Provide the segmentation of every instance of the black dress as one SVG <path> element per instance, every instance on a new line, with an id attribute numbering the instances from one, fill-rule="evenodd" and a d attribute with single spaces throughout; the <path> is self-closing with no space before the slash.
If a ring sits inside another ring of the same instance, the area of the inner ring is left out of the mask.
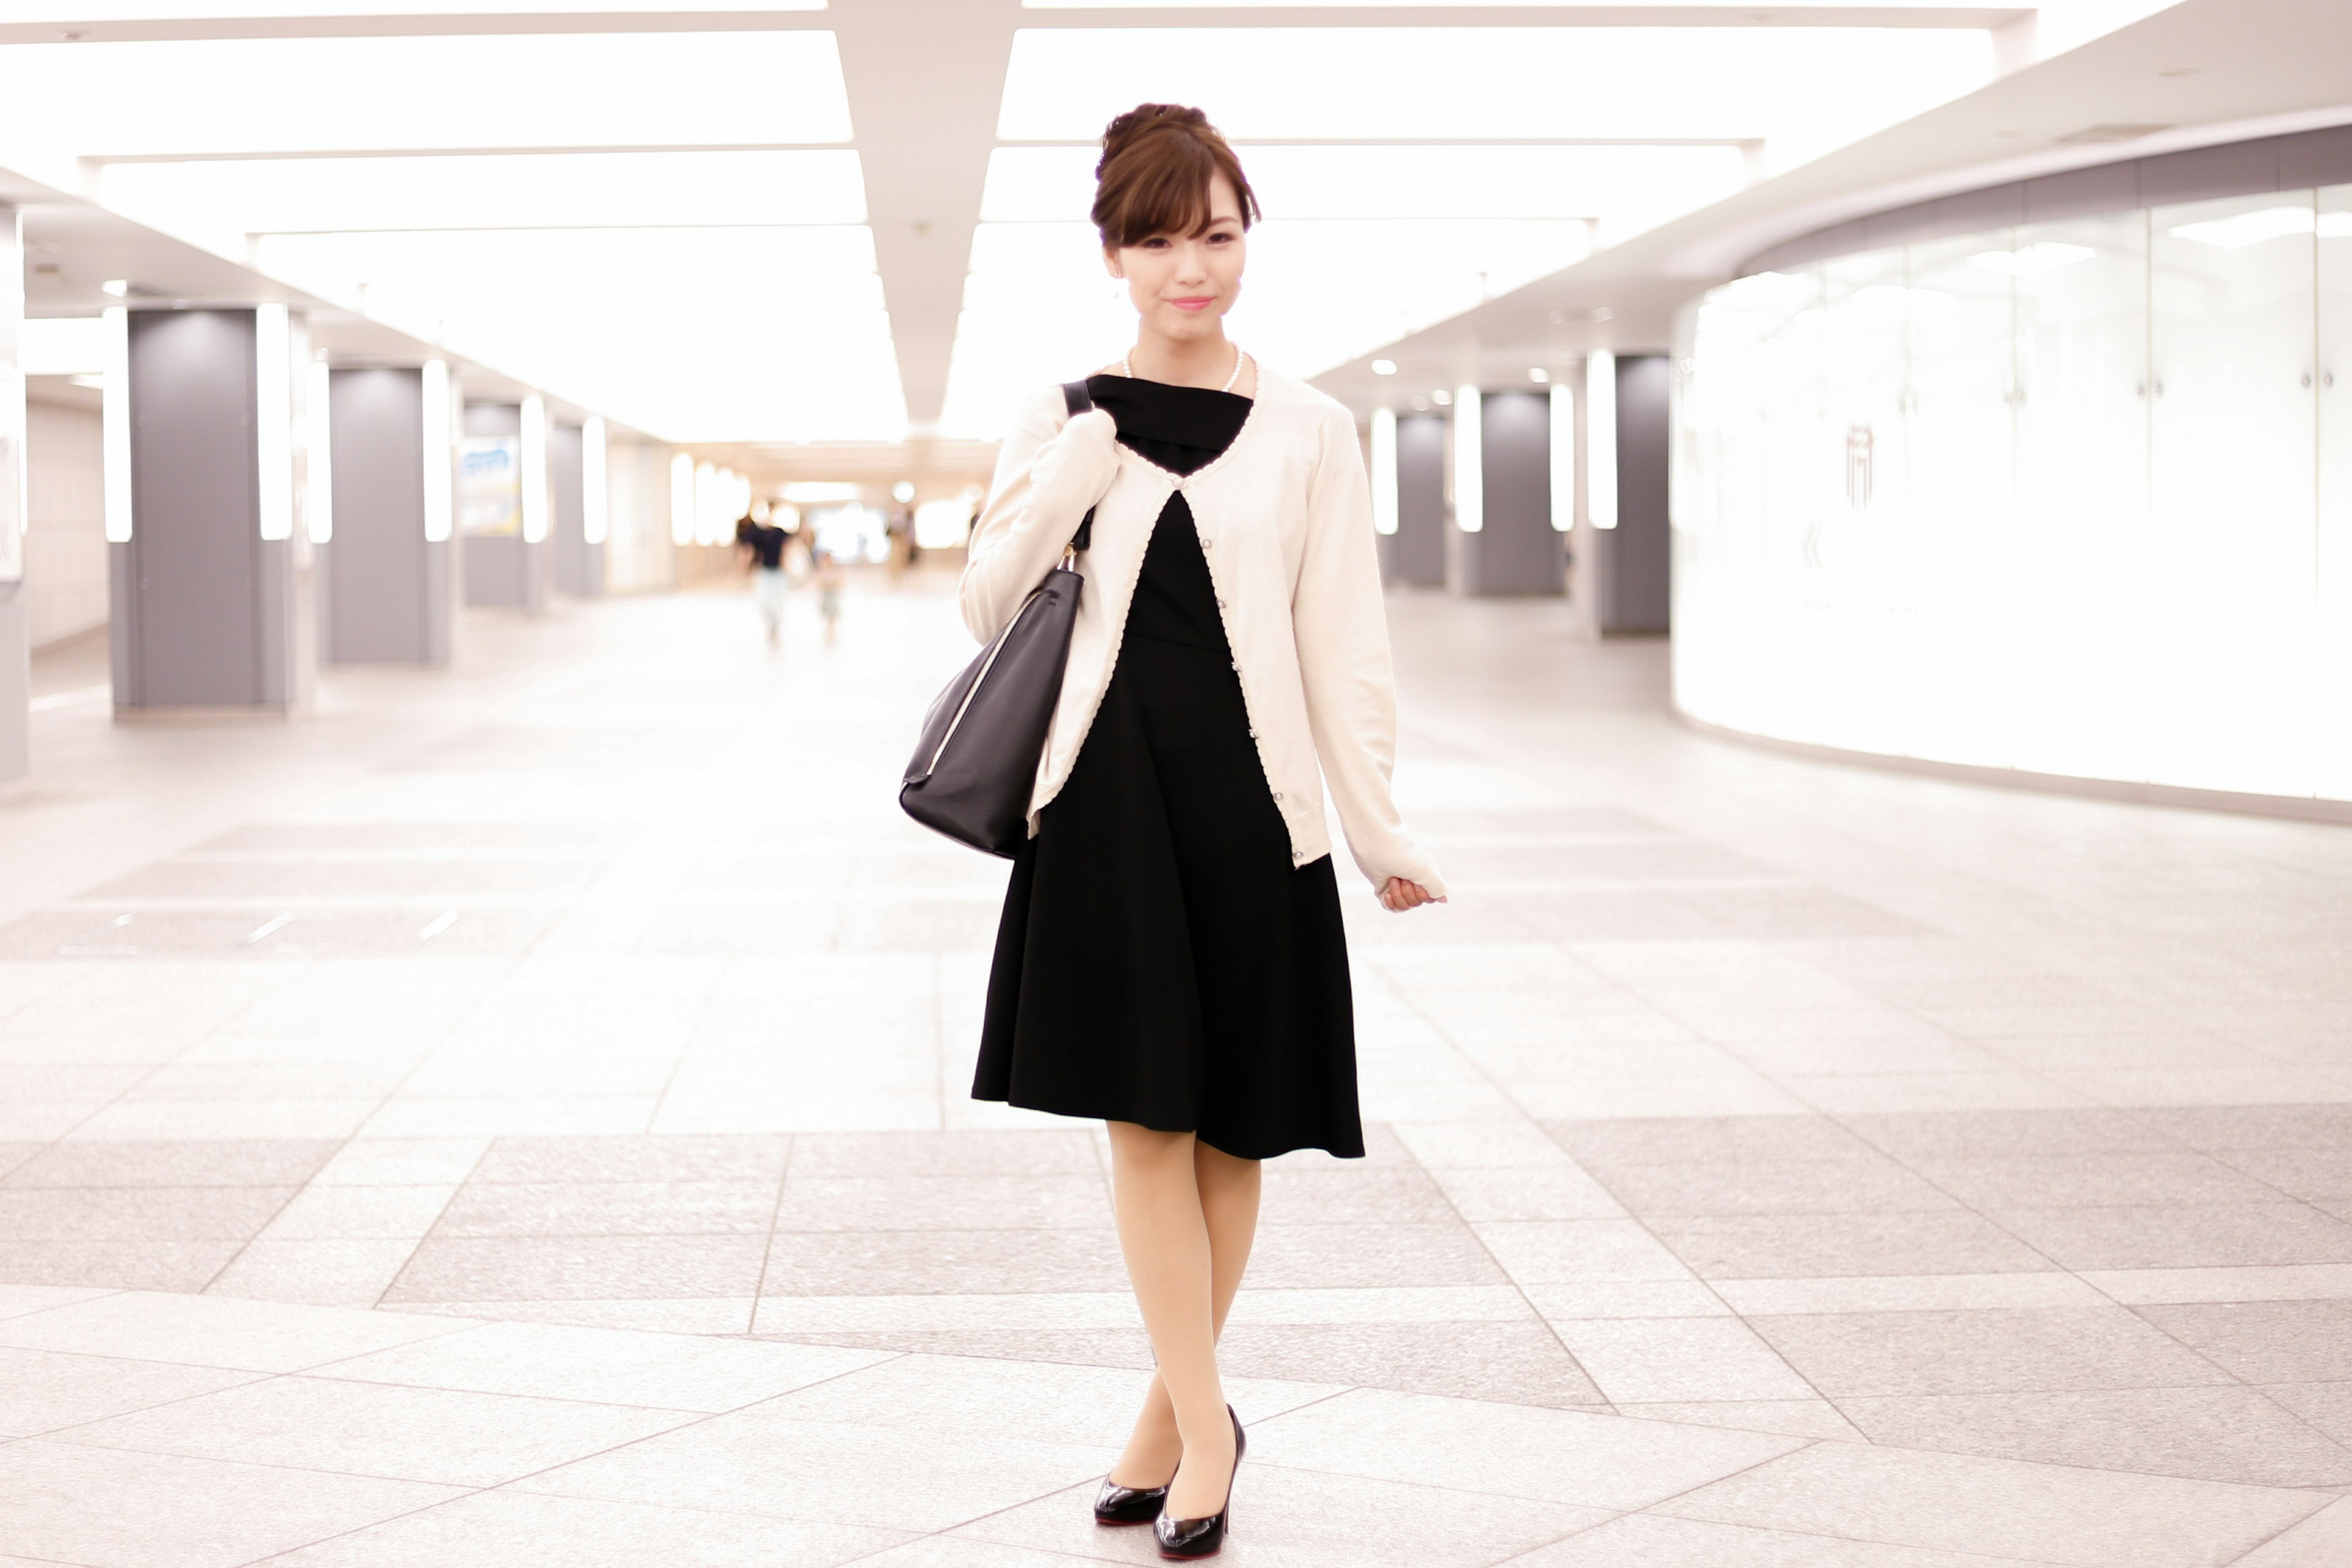
<path id="1" fill-rule="evenodd" d="M 1257 752 L 1192 513 L 1180 490 L 1157 518 L 1107 692 L 1066 784 L 1015 860 L 997 937 L 973 1096 L 1037 1110 L 1188 1132 L 1235 1157 L 1263 1159 L 1304 1147 L 1361 1157 L 1348 954 L 1331 857 L 1298 867 Z M 1248 398 L 1108 375 L 1087 382 L 1096 404 L 1114 416 L 1121 443 L 1165 469 L 1190 475 L 1223 454 L 1250 416 Z"/>

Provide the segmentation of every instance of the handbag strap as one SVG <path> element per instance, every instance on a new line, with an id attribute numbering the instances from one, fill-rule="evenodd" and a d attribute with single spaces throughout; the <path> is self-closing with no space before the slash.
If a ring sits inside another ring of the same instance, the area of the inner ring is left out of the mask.
<path id="1" fill-rule="evenodd" d="M 1062 388 L 1067 416 L 1074 417 L 1096 407 L 1085 380 L 1064 383 Z M 1069 545 L 1070 552 L 1084 552 L 1089 548 L 1091 526 L 1096 511 L 1090 507 Z"/>

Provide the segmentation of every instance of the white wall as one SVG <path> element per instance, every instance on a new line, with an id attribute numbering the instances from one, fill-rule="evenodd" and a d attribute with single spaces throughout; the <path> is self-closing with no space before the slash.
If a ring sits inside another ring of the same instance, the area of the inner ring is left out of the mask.
<path id="1" fill-rule="evenodd" d="M 1685 312 L 1678 352 L 1674 487 L 1676 700 L 1693 717 L 1750 732 L 1854 750 L 2036 773 L 2283 796 L 2352 800 L 2352 185 L 2242 196 L 1923 241 L 1739 279 Z"/>
<path id="2" fill-rule="evenodd" d="M 605 548 L 606 588 L 613 593 L 661 591 L 675 586 L 675 548 L 671 542 L 669 518 L 669 447 L 659 444 L 614 437 L 607 444 L 609 530 Z"/>
<path id="3" fill-rule="evenodd" d="M 29 516 L 25 574 L 30 611 L 30 639 L 34 649 L 106 624 L 109 617 L 108 553 L 103 531 L 103 478 L 101 417 L 96 409 L 36 401 L 27 403 Z"/>

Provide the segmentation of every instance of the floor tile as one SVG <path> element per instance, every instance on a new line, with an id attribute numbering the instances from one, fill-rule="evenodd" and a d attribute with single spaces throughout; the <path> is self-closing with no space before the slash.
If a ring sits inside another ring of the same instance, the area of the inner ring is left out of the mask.
<path id="1" fill-rule="evenodd" d="M 2240 1561 L 2235 1568 L 2332 1568 L 2352 1559 L 2352 1500 L 2341 1500 L 2267 1542 Z"/>
<path id="2" fill-rule="evenodd" d="M 1676 1426 L 1561 1410 L 1541 1410 L 1361 1389 L 1259 1424 L 1252 1429 L 1252 1457 L 1269 1465 L 1602 1509 L 1639 1509 L 1799 1447 L 1802 1440 L 1727 1429 Z"/>
<path id="3" fill-rule="evenodd" d="M 2033 1460 L 2041 1463 L 2242 1482 L 2271 1487 L 2344 1487 L 2352 1484 L 2352 1452 L 2254 1389 L 2232 1386 L 2143 1388 L 2021 1394 L 1977 1393 L 1892 1398 L 1836 1395 L 1839 1407 L 1871 1441 L 1882 1444 Z"/>
<path id="4" fill-rule="evenodd" d="M 0 1321 L 0 1345 L 260 1372 L 288 1373 L 372 1351 L 436 1337 L 470 1325 L 450 1320 L 205 1297 L 121 1292 Z"/>
<path id="5" fill-rule="evenodd" d="M 987 1440 L 835 1423 L 790 1421 L 763 1407 L 729 1415 L 532 1477 L 515 1489 L 529 1492 L 641 1502 L 667 1502 L 689 1487 L 702 1507 L 818 1521 L 919 1531 L 938 1531 L 1099 1478 L 1116 1455 L 1115 1447 L 995 1436 Z M 904 1478 L 918 1476 L 923 1483 L 910 1488 Z"/>
<path id="6" fill-rule="evenodd" d="M 407 1240 L 277 1239 L 266 1235 L 250 1241 L 204 1287 L 207 1294 L 331 1306 L 373 1307 L 378 1304 L 417 1244 Z"/>
<path id="7" fill-rule="evenodd" d="M 1823 1314 L 1752 1319 L 1756 1330 L 1832 1401 L 1858 1395 L 1981 1393 L 2187 1386 L 2226 1383 L 2226 1374 L 2123 1308 L 2111 1307 Z"/>
<path id="8" fill-rule="evenodd" d="M 2136 1310 L 2140 1317 L 2198 1351 L 2234 1376 L 2257 1384 L 2352 1381 L 2352 1300 L 2141 1306 Z"/>
<path id="9" fill-rule="evenodd" d="M 234 1386 L 261 1374 L 109 1357 L 35 1351 L 0 1351 L 0 1437 L 32 1436 Z"/>
<path id="10" fill-rule="evenodd" d="M 740 1297 L 756 1292 L 769 1248 L 764 1235 L 695 1235 L 691 1236 L 572 1236 L 478 1238 L 433 1237 L 421 1244 L 385 1297 L 386 1301 L 412 1301 L 651 1297 Z"/>
<path id="11" fill-rule="evenodd" d="M 1612 1403 L 1646 1403 L 1702 1400 L 1788 1400 L 1812 1397 L 1817 1391 L 1746 1324 L 1733 1319 L 1709 1317 L 1643 1320 L 1549 1320 L 1560 1339 Z"/>
<path id="12" fill-rule="evenodd" d="M 250 1384 L 75 1428 L 53 1439 L 85 1446 L 472 1487 L 492 1486 L 679 1426 L 694 1417 L 680 1412 L 286 1376 Z"/>
<path id="13" fill-rule="evenodd" d="M 1712 1568 L 2012 1568 L 2023 1560 L 1916 1549 L 1811 1533 L 1713 1523 L 1647 1514 L 1630 1514 L 1509 1561 L 1509 1568 L 1685 1568 L 1703 1563 Z"/>
<path id="14" fill-rule="evenodd" d="M 1989 1217 L 2058 1264 L 2077 1270 L 2165 1268 L 2352 1262 L 2352 1224 L 2302 1204 L 2271 1203 L 2156 1206 L 2024 1207 L 1992 1210 Z"/>
<path id="15" fill-rule="evenodd" d="M 424 1508 L 456 1495 L 451 1488 L 413 1482 L 28 1441 L 0 1446 L 0 1493 L 12 1500 L 0 1516 L 0 1553 L 130 1568 L 231 1568 Z"/>
<path id="16" fill-rule="evenodd" d="M 671 1568 L 735 1568 L 751 1563 L 789 1563 L 794 1568 L 828 1568 L 869 1557 L 909 1539 L 907 1533 L 678 1507 L 491 1491 L 469 1496 L 299 1550 L 274 1561 L 285 1568 L 375 1568 L 411 1563 L 443 1568 L 635 1568 L 656 1562 Z"/>
<path id="17" fill-rule="evenodd" d="M 1916 1276 L 1940 1272 L 1970 1275 L 2031 1271 L 2055 1267 L 2051 1258 L 1987 1218 L 1958 1211 L 1885 1215 L 1725 1216 L 1659 1219 L 1652 1223 L 1659 1240 L 1702 1277 L 1741 1279 L 1883 1275 Z"/>
<path id="18" fill-rule="evenodd" d="M 2314 1511 L 2321 1499 L 2308 1492 L 2094 1470 L 2035 1466 L 2009 1460 L 1824 1442 L 1664 1502 L 1656 1511 L 1672 1516 L 1955 1552 L 1975 1552 L 2089 1568 L 2200 1568 L 2229 1562 Z"/>
<path id="19" fill-rule="evenodd" d="M 1235 1479 L 1232 1504 L 1232 1551 L 1236 1563 L 1249 1555 L 1304 1568 L 1481 1568 L 1610 1518 L 1606 1510 L 1250 1463 L 1246 1458 Z M 1150 1549 L 1139 1531 L 1103 1531 L 1090 1519 L 1091 1489 L 1078 1488 L 963 1525 L 957 1537 L 1076 1555 L 1118 1552 L 1118 1561 L 1144 1561 Z"/>
<path id="20" fill-rule="evenodd" d="M 873 1365 L 887 1357 L 869 1352 L 704 1339 L 671 1333 L 571 1328 L 533 1323 L 499 1323 L 341 1361 L 315 1369 L 315 1375 L 350 1381 L 712 1413 L 729 1410 Z"/>

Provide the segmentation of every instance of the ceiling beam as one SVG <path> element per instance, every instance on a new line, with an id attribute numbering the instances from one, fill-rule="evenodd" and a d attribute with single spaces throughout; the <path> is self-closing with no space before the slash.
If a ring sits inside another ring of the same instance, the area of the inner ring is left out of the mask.
<path id="1" fill-rule="evenodd" d="M 854 137 L 863 168 L 868 213 L 909 422 L 919 435 L 936 425 L 943 402 L 949 365 L 1014 33 L 1025 15 L 1016 0 L 836 0 L 828 16 L 838 40 Z"/>

